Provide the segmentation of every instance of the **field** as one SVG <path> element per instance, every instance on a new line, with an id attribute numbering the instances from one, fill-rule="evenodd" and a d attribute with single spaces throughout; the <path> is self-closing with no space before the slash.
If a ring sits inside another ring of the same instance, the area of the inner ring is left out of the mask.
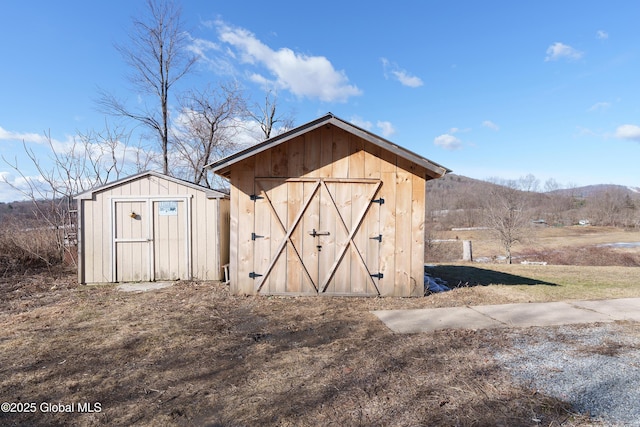
<path id="1" fill-rule="evenodd" d="M 291 298 L 230 296 L 225 285 L 209 282 L 179 282 L 168 288 L 142 293 L 123 293 L 112 286 L 78 286 L 71 271 L 39 272 L 0 279 L 0 402 L 35 403 L 36 413 L 0 413 L 0 425 L 56 426 L 138 425 L 143 426 L 201 425 L 222 426 L 261 425 L 298 426 L 337 425 L 456 425 L 467 426 L 592 425 L 586 415 L 573 413 L 566 403 L 515 384 L 493 357 L 492 349 L 510 345 L 505 330 L 448 330 L 430 334 L 394 335 L 371 314 L 370 310 L 615 297 L 640 296 L 637 267 L 583 267 L 455 263 L 435 265 L 434 270 L 462 288 L 422 298 Z M 568 238 L 559 236 L 565 246 Z M 628 324 L 630 331 L 638 325 Z"/>
<path id="2" fill-rule="evenodd" d="M 526 236 L 513 247 L 514 263 L 525 261 L 538 261 L 553 264 L 580 265 L 599 265 L 640 266 L 640 245 L 628 248 L 619 248 L 605 246 L 614 243 L 640 243 L 640 232 L 610 227 L 590 227 L 572 226 L 570 227 L 533 227 L 525 232 Z M 499 262 L 504 253 L 504 249 L 489 230 L 456 230 L 454 231 L 440 231 L 432 236 L 437 242 L 432 244 L 431 254 L 427 254 L 427 261 L 457 260 L 462 257 L 462 240 L 471 240 L 474 261 Z"/>

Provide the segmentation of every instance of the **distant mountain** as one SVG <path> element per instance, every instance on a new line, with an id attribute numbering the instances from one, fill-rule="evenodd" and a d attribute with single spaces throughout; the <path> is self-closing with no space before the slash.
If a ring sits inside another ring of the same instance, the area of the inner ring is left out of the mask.
<path id="1" fill-rule="evenodd" d="M 477 186 L 488 188 L 497 185 L 486 181 L 475 179 L 464 176 L 451 173 L 441 178 L 427 181 L 427 191 L 449 190 L 472 187 L 479 187 Z"/>
<path id="2" fill-rule="evenodd" d="M 563 189 L 547 192 L 520 191 L 519 201 L 524 203 L 531 219 L 549 224 L 562 224 L 567 225 L 576 224 L 579 220 L 588 219 L 592 225 L 635 227 L 640 226 L 640 188 L 603 184 Z M 473 227 L 481 225 L 481 215 L 483 207 L 496 201 L 495 190 L 498 184 L 449 173 L 442 178 L 428 181 L 426 192 L 427 211 L 433 223 L 438 227 L 448 228 L 457 227 Z M 526 185 L 532 183 L 525 181 L 519 181 L 515 184 Z"/>
<path id="3" fill-rule="evenodd" d="M 427 191 L 453 190 L 457 190 L 473 188 L 476 191 L 484 192 L 490 188 L 499 185 L 488 181 L 475 179 L 451 173 L 439 179 L 431 180 L 427 182 Z M 540 191 L 541 194 L 554 195 L 572 196 L 580 198 L 588 198 L 601 193 L 610 192 L 620 192 L 628 195 L 633 198 L 640 198 L 640 187 L 629 187 L 620 185 L 608 184 L 602 184 L 598 185 L 593 185 L 561 189 L 548 192 Z"/>
<path id="4" fill-rule="evenodd" d="M 600 184 L 598 185 L 593 185 L 557 190 L 550 192 L 547 194 L 570 195 L 579 198 L 583 198 L 587 199 L 594 196 L 605 193 L 619 193 L 623 195 L 627 195 L 634 199 L 640 198 L 640 187 L 632 187 L 610 184 Z"/>

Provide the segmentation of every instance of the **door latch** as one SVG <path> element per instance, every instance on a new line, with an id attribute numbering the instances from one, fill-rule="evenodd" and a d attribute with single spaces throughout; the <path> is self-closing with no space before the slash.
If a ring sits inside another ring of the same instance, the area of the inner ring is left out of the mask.
<path id="1" fill-rule="evenodd" d="M 308 232 L 312 237 L 314 237 L 326 235 L 330 235 L 329 231 L 316 231 L 315 227 L 312 231 Z"/>

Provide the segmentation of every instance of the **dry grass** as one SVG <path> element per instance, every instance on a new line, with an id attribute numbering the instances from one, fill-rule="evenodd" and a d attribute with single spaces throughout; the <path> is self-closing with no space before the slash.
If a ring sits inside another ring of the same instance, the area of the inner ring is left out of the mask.
<path id="1" fill-rule="evenodd" d="M 626 231 L 622 229 L 610 227 L 589 227 L 574 226 L 570 227 L 532 227 L 526 240 L 514 246 L 514 255 L 517 262 L 523 259 L 534 261 L 545 261 L 552 264 L 573 265 L 619 265 L 635 266 L 640 265 L 640 248 L 620 249 L 596 246 L 604 244 L 623 242 L 640 242 L 640 231 Z M 427 251 L 427 262 L 449 262 L 462 259 L 462 240 L 472 240 L 474 259 L 495 259 L 505 254 L 504 250 L 498 241 L 489 230 L 471 230 L 469 231 L 442 231 L 434 238 L 441 239 L 458 239 L 458 242 L 434 244 L 433 252 Z"/>
<path id="2" fill-rule="evenodd" d="M 23 271 L 30 268 L 51 267 L 61 264 L 63 255 L 59 243 L 60 235 L 58 230 L 45 227 L 36 227 L 33 223 L 11 219 L 5 219 L 0 230 L 0 277 Z"/>
<path id="3" fill-rule="evenodd" d="M 566 266 L 482 265 L 470 264 L 436 265 L 435 272 L 453 284 L 467 285 L 446 293 L 420 298 L 291 298 L 230 296 L 226 287 L 218 283 L 179 283 L 169 288 L 146 293 L 121 293 L 112 286 L 94 287 L 77 286 L 72 273 L 29 274 L 0 278 L 0 401 L 73 404 L 101 402 L 101 413 L 44 413 L 24 414 L 0 413 L 0 425 L 59 426 L 137 425 L 142 426 L 206 425 L 215 426 L 272 425 L 284 426 L 349 425 L 441 425 L 476 426 L 593 425 L 586 416 L 573 415 L 565 403 L 514 384 L 492 355 L 492 348 L 510 346 L 506 330 L 473 331 L 447 330 L 430 334 L 394 335 L 371 314 L 370 310 L 493 304 L 512 302 L 639 296 L 638 267 L 588 267 Z M 548 247 L 577 247 L 585 242 L 640 241 L 637 236 L 604 231 L 606 236 L 593 237 L 587 231 L 544 229 L 538 237 Z M 474 239 L 474 254 L 495 254 L 495 241 Z M 614 355 L 620 348 L 605 346 L 592 350 Z"/>
<path id="4" fill-rule="evenodd" d="M 90 414 L 66 413 L 0 414 L 0 424 L 40 426 L 73 425 L 146 425 L 278 425 L 282 426 L 351 425 L 451 425 L 470 426 L 585 425 L 587 418 L 573 416 L 565 403 L 512 384 L 510 378 L 492 358 L 491 347 L 509 345 L 500 331 L 442 331 L 434 334 L 394 335 L 369 312 L 375 309 L 430 306 L 431 298 L 398 299 L 237 297 L 229 295 L 226 287 L 216 283 L 180 283 L 172 287 L 147 293 L 120 293 L 112 287 L 77 287 L 69 276 L 52 280 L 46 277 L 15 278 L 0 285 L 0 401 L 69 403 L 101 402 L 102 412 Z"/>
<path id="5" fill-rule="evenodd" d="M 640 270 L 636 267 L 535 265 L 476 264 L 468 263 L 452 265 L 438 265 L 432 268 L 432 275 L 446 279 L 450 285 L 459 288 L 450 293 L 437 295 L 438 304 L 443 304 L 440 299 L 454 298 L 454 305 L 458 300 L 457 294 L 469 293 L 469 297 L 463 298 L 466 304 L 479 305 L 488 300 L 490 304 L 525 302 L 542 302 L 572 300 L 592 300 L 612 298 L 640 297 L 640 284 L 638 280 Z"/>

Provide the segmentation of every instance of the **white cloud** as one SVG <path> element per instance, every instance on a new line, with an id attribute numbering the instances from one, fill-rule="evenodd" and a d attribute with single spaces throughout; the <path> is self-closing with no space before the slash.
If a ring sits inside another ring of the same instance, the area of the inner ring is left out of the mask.
<path id="1" fill-rule="evenodd" d="M 548 47 L 546 53 L 545 62 L 560 60 L 560 59 L 577 60 L 583 57 L 584 53 L 579 51 L 572 47 L 559 42 L 557 42 Z"/>
<path id="2" fill-rule="evenodd" d="M 596 132 L 588 128 L 583 127 L 579 126 L 576 126 L 576 131 L 573 135 L 579 137 L 585 136 L 592 137 L 602 136 Z"/>
<path id="3" fill-rule="evenodd" d="M 272 83 L 271 81 L 262 75 L 256 73 L 252 73 L 249 75 L 249 79 L 253 82 L 263 87 L 269 87 Z"/>
<path id="4" fill-rule="evenodd" d="M 387 121 L 376 121 L 376 128 L 380 129 L 380 133 L 383 137 L 387 138 L 392 135 L 396 132 L 396 130 L 391 122 Z M 352 116 L 349 120 L 352 124 L 368 131 L 372 131 L 374 126 L 372 122 L 364 119 L 358 116 Z"/>
<path id="5" fill-rule="evenodd" d="M 471 131 L 471 129 L 469 128 L 459 129 L 461 128 L 451 127 L 449 131 L 450 134 L 462 133 L 466 133 Z"/>
<path id="6" fill-rule="evenodd" d="M 37 144 L 41 146 L 53 148 L 58 153 L 62 153 L 67 151 L 76 145 L 74 136 L 67 135 L 66 140 L 62 141 L 58 140 L 52 137 L 50 139 L 45 132 L 41 134 L 29 132 L 21 132 L 9 131 L 1 127 L 0 128 L 0 140 L 14 141 L 23 142 L 27 144 Z"/>
<path id="7" fill-rule="evenodd" d="M 10 186 L 6 183 L 0 180 L 0 202 L 5 202 L 5 203 L 24 200 L 26 199 L 24 195 Z"/>
<path id="8" fill-rule="evenodd" d="M 234 47 L 238 54 L 238 60 L 242 63 L 266 68 L 269 74 L 268 78 L 258 73 L 252 73 L 251 80 L 288 90 L 300 97 L 316 98 L 328 102 L 346 102 L 350 97 L 361 95 L 362 91 L 354 85 L 349 84 L 349 80 L 344 71 L 336 70 L 328 59 L 323 56 L 311 56 L 299 53 L 287 48 L 281 48 L 277 51 L 272 49 L 256 38 L 254 34 L 245 29 L 232 27 L 221 21 L 215 21 L 220 41 Z"/>
<path id="9" fill-rule="evenodd" d="M 45 181 L 40 175 L 26 176 L 18 176 L 6 171 L 0 171 L 0 201 L 5 202 L 21 201 L 29 199 L 27 195 L 34 191 L 36 196 L 40 195 L 43 196 L 47 195 Z M 43 193 L 38 193 L 39 189 Z"/>
<path id="10" fill-rule="evenodd" d="M 389 73 L 404 86 L 415 88 L 418 87 L 423 86 L 423 81 L 419 77 L 412 75 L 405 70 L 400 68 L 397 64 L 389 62 L 389 60 L 385 58 L 380 58 L 383 65 L 383 70 L 385 78 L 389 79 Z"/>
<path id="11" fill-rule="evenodd" d="M 603 39 L 601 40 L 608 39 L 609 35 L 606 31 L 600 30 L 598 30 L 596 34 L 596 37 L 599 39 Z"/>
<path id="12" fill-rule="evenodd" d="M 607 102 L 598 102 L 593 105 L 586 111 L 590 112 L 603 111 L 608 109 L 611 107 L 611 103 Z"/>
<path id="13" fill-rule="evenodd" d="M 456 150 L 462 148 L 462 141 L 456 137 L 452 135 L 448 134 L 444 134 L 439 136 L 434 139 L 434 144 L 446 150 Z"/>
<path id="14" fill-rule="evenodd" d="M 413 88 L 423 86 L 423 81 L 419 77 L 410 75 L 404 70 L 397 70 L 391 72 L 404 86 L 413 87 Z"/>
<path id="15" fill-rule="evenodd" d="M 500 129 L 498 125 L 493 122 L 489 120 L 486 120 L 482 122 L 482 126 L 493 130 L 497 131 Z"/>
<path id="16" fill-rule="evenodd" d="M 349 121 L 356 126 L 369 131 L 373 128 L 373 126 L 372 122 L 365 120 L 358 116 L 352 116 L 350 120 Z"/>
<path id="17" fill-rule="evenodd" d="M 11 140 L 29 142 L 41 144 L 47 142 L 47 138 L 43 134 L 29 133 L 23 133 L 10 131 L 3 129 L 5 128 L 0 127 L 0 140 Z"/>
<path id="18" fill-rule="evenodd" d="M 632 140 L 635 141 L 640 142 L 640 126 L 628 124 L 619 126 L 616 130 L 615 137 L 622 139 Z"/>
<path id="19" fill-rule="evenodd" d="M 377 127 L 382 130 L 381 131 L 383 137 L 387 138 L 394 134 L 395 133 L 395 129 L 390 121 L 377 121 Z"/>
<path id="20" fill-rule="evenodd" d="M 186 48 L 199 57 L 206 57 L 207 52 L 211 50 L 218 51 L 220 50 L 220 46 L 212 41 L 196 38 L 198 39 L 192 39 L 192 43 Z"/>
<path id="21" fill-rule="evenodd" d="M 193 38 L 191 44 L 186 48 L 190 51 L 197 57 L 200 63 L 205 65 L 216 74 L 233 76 L 236 72 L 234 65 L 224 56 L 220 54 L 223 50 L 220 45 L 209 40 Z M 228 48 L 223 51 L 230 57 L 233 58 L 233 54 Z M 209 55 L 210 50 L 214 52 L 214 55 Z"/>

